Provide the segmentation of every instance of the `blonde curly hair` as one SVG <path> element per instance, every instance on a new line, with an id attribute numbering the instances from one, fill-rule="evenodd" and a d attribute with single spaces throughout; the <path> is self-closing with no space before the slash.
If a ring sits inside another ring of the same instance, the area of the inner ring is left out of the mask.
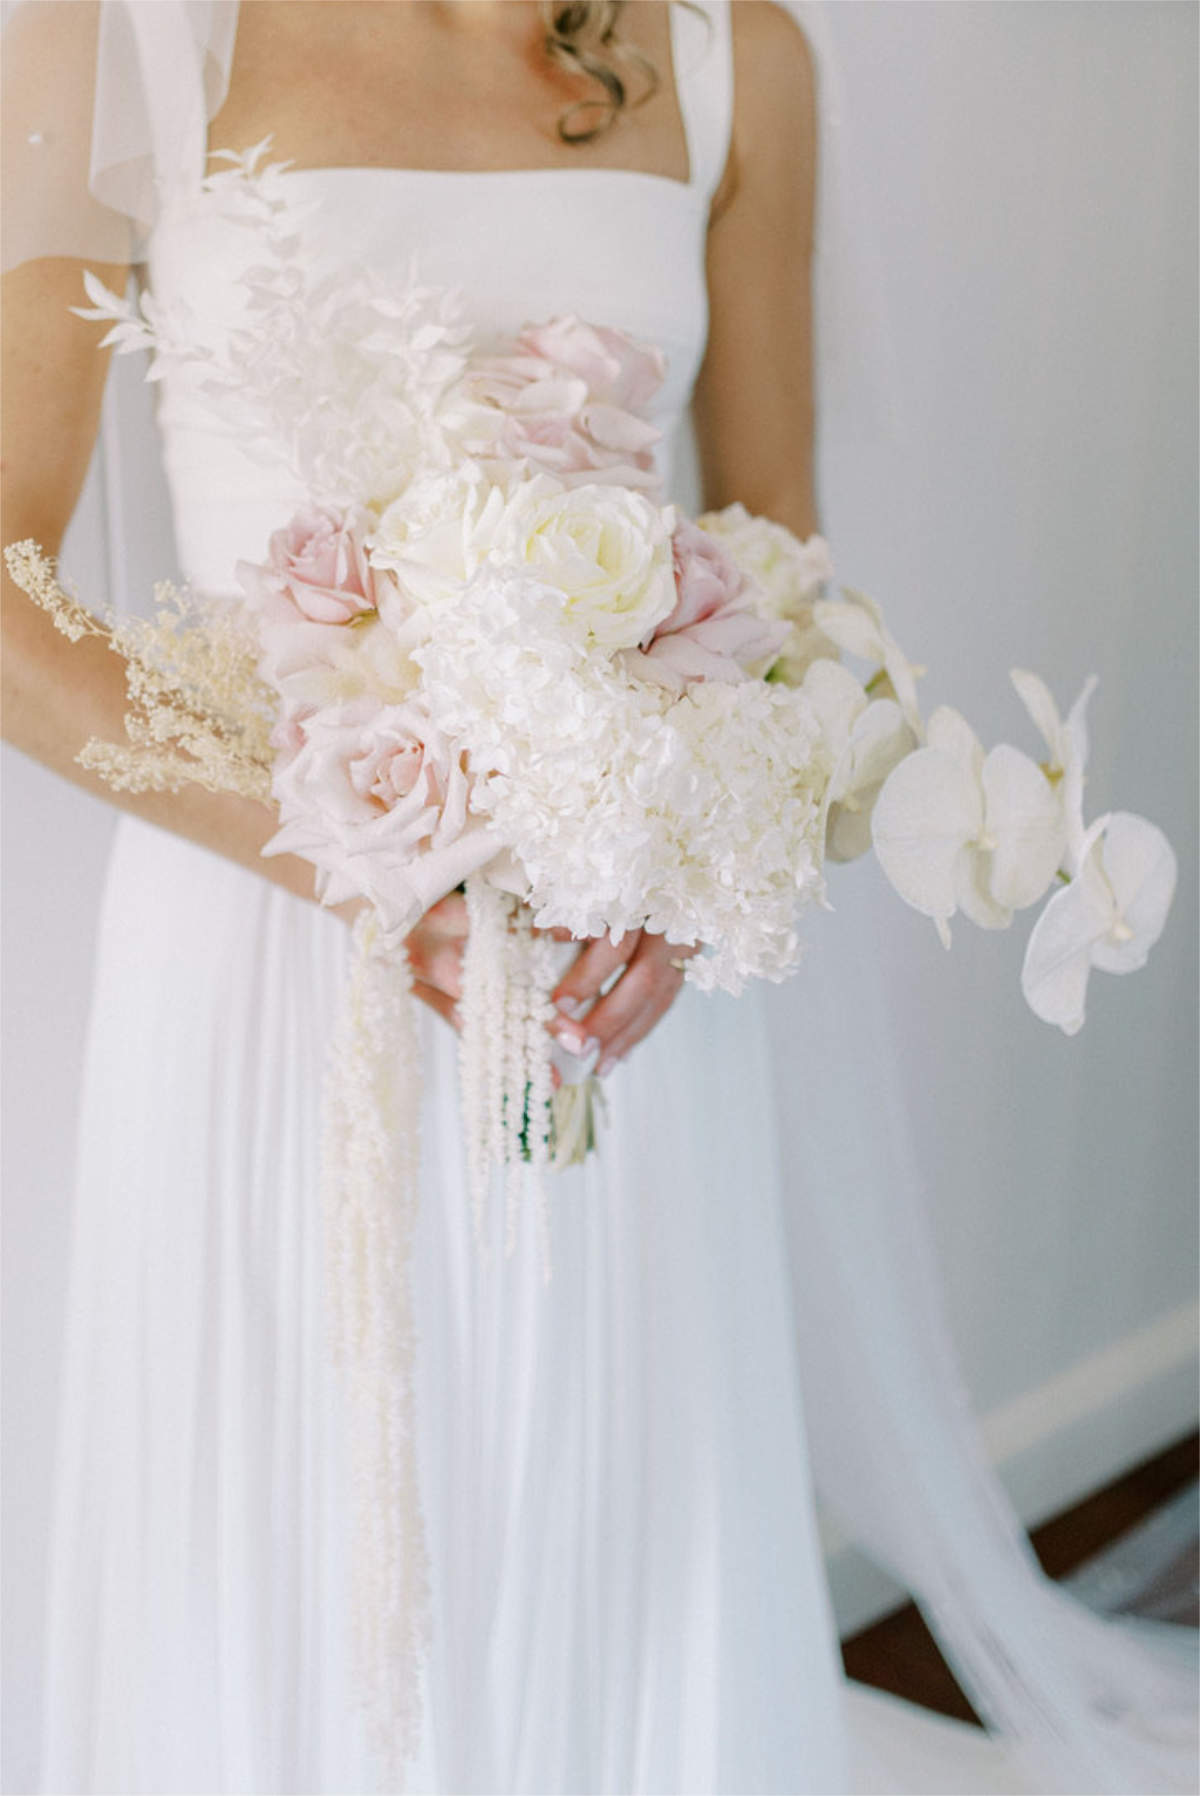
<path id="1" fill-rule="evenodd" d="M 626 0 L 539 0 L 545 32 L 545 49 L 554 64 L 568 72 L 588 76 L 600 84 L 604 94 L 575 102 L 558 119 L 558 135 L 563 142 L 575 144 L 591 142 L 610 128 L 626 105 L 643 105 L 659 88 L 659 74 L 646 54 L 619 39 L 616 28 Z M 632 99 L 626 76 L 635 70 L 644 88 Z M 595 115 L 599 109 L 600 116 L 576 129 L 571 122 L 580 115 Z"/>

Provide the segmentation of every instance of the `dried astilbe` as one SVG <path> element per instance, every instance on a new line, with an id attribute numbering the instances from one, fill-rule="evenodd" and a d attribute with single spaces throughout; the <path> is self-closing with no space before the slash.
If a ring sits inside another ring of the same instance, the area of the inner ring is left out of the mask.
<path id="1" fill-rule="evenodd" d="M 155 587 L 156 613 L 152 619 L 93 614 L 59 582 L 55 565 L 31 539 L 6 547 L 5 559 L 12 581 L 49 615 L 58 631 L 74 643 L 89 636 L 99 638 L 125 661 L 129 711 L 125 718 L 125 744 L 89 739 L 77 758 L 81 765 L 98 773 L 112 788 L 131 792 L 176 791 L 189 784 L 269 801 L 274 753 L 269 740 L 279 701 L 256 671 L 260 645 L 250 624 L 236 606 L 163 583 Z"/>

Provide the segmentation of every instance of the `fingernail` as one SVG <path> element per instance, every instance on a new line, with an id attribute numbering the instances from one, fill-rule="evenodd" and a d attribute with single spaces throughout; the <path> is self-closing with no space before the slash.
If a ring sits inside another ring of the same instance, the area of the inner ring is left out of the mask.
<path id="1" fill-rule="evenodd" d="M 580 1085 L 592 1074 L 600 1043 L 590 1040 L 584 1051 L 579 1054 L 570 1053 L 556 1042 L 552 1051 L 552 1064 L 560 1075 L 563 1083 L 569 1085 Z"/>
<path id="2" fill-rule="evenodd" d="M 586 1013 L 587 1005 L 585 1001 L 567 996 L 560 996 L 556 1002 L 558 1009 L 569 1017 L 579 1020 Z"/>
<path id="3" fill-rule="evenodd" d="M 618 1063 L 618 1056 L 607 1056 L 598 1063 L 594 1075 L 601 1079 L 605 1079 Z"/>

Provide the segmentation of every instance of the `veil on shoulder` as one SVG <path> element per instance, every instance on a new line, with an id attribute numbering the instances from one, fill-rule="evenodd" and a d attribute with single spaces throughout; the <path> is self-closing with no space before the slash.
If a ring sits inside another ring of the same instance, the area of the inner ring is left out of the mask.
<path id="1" fill-rule="evenodd" d="M 795 986 L 767 993 L 778 1089 L 781 1175 L 789 1177 L 784 1128 L 798 1098 L 786 1070 L 803 1066 L 818 1180 L 797 1178 L 786 1217 L 807 1418 L 818 1488 L 844 1531 L 912 1591 L 975 1708 L 1042 1789 L 1135 1795 L 1194 1789 L 1194 1658 L 1181 1631 L 1110 1622 L 1093 1615 L 1046 1580 L 982 1448 L 956 1367 L 919 1180 L 913 1168 L 880 988 L 862 957 L 822 945 Z M 237 22 L 237 0 L 84 0 L 67 10 L 89 26 L 54 37 L 54 7 L 31 0 L 13 10 L 5 74 L 5 266 L 43 255 L 135 264 L 163 195 L 202 176 L 208 123 L 225 94 Z M 821 120 L 815 307 L 821 449 L 848 451 L 893 429 L 889 336 L 849 192 L 846 112 L 825 7 L 817 0 L 789 0 L 816 59 Z M 134 596 L 126 549 L 140 523 L 122 517 L 123 463 L 139 468 L 150 458 L 131 423 L 112 428 L 112 405 L 102 444 L 115 603 Z M 60 55 L 56 76 L 61 103 L 52 122 L 31 114 L 22 77 L 22 56 Z M 874 1096 L 870 1128 L 857 1100 L 866 1079 Z"/>

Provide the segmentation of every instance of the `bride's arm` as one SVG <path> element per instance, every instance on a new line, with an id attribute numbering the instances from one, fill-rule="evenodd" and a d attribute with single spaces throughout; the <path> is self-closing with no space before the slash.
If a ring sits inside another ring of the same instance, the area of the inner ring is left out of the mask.
<path id="1" fill-rule="evenodd" d="M 732 9 L 736 77 L 734 131 L 728 165 L 714 202 L 706 263 L 711 320 L 705 357 L 695 388 L 694 411 L 706 506 L 716 509 L 739 499 L 752 513 L 772 517 L 803 539 L 819 528 L 814 487 L 814 403 L 811 276 L 818 144 L 815 70 L 807 41 L 792 18 L 769 0 L 741 0 Z"/>
<path id="2" fill-rule="evenodd" d="M 55 772 L 131 812 L 259 872 L 294 893 L 313 898 L 313 869 L 294 855 L 263 861 L 259 853 L 275 828 L 270 810 L 252 800 L 190 787 L 176 793 L 115 793 L 99 776 L 80 767 L 75 758 L 89 738 L 123 741 L 127 706 L 123 661 L 95 637 L 71 644 L 4 573 L 3 600 L 3 728 L 5 739 Z M 97 346 L 104 327 L 78 320 L 68 308 L 81 302 L 83 263 L 66 257 L 25 262 L 3 277 L 3 510 L 5 543 L 33 537 L 49 555 L 56 555 L 79 495 L 96 436 L 108 358 Z M 125 269 L 109 266 L 94 271 L 118 292 L 124 289 Z M 87 598 L 87 570 L 81 572 L 82 597 Z"/>
<path id="3" fill-rule="evenodd" d="M 819 529 L 814 486 L 811 274 L 817 149 L 815 73 L 807 41 L 792 19 L 769 0 L 740 0 L 732 7 L 735 80 L 734 120 L 729 160 L 714 201 L 708 239 L 707 274 L 710 314 L 708 342 L 693 401 L 706 507 L 715 509 L 739 499 L 749 510 L 783 523 L 802 539 Z M 681 953 L 658 937 L 644 935 L 613 946 L 604 938 L 584 950 L 555 993 L 570 1004 L 590 1002 L 620 963 L 628 969 L 575 1031 L 599 1042 L 600 1065 L 623 1058 L 669 1007 L 683 979 L 674 962 Z"/>
<path id="4" fill-rule="evenodd" d="M 98 796 L 242 865 L 304 899 L 315 900 L 314 868 L 296 855 L 261 856 L 261 850 L 278 826 L 273 810 L 250 799 L 189 786 L 177 793 L 117 793 L 75 758 L 89 738 L 123 741 L 127 704 L 123 662 L 95 637 L 72 644 L 57 632 L 49 618 L 3 573 L 3 735 L 15 747 Z M 5 544 L 33 537 L 48 554 L 56 555 L 81 490 L 97 431 L 109 355 L 97 348 L 105 327 L 80 320 L 68 308 L 83 301 L 82 261 L 46 258 L 24 263 L 3 276 L 2 513 Z M 419 924 L 409 945 L 420 996 L 445 1015 L 457 993 L 457 965 L 466 923 L 458 901 L 444 901 Z M 96 266 L 93 271 L 114 291 L 123 291 L 126 271 L 119 266 Z"/>

